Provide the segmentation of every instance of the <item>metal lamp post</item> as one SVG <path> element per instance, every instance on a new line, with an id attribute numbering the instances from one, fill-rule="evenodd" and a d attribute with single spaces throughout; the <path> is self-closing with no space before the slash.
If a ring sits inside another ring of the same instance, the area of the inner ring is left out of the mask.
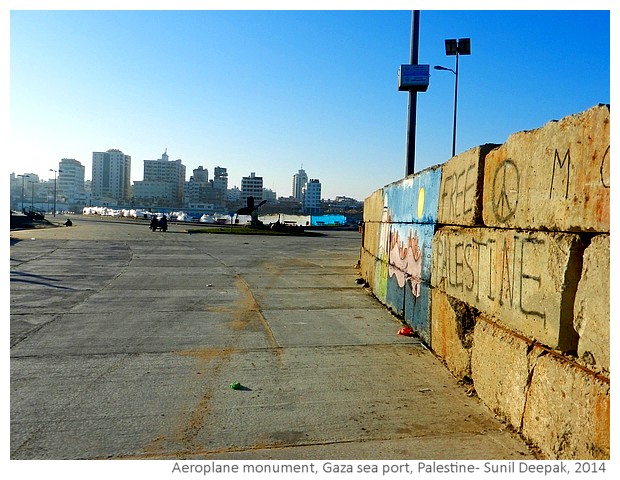
<path id="1" fill-rule="evenodd" d="M 17 176 L 22 178 L 21 200 L 22 212 L 23 214 L 24 212 L 24 179 L 29 176 L 28 175 L 18 174 Z"/>
<path id="2" fill-rule="evenodd" d="M 470 38 L 462 38 L 460 39 L 449 39 L 445 40 L 445 47 L 446 55 L 450 56 L 452 55 L 456 56 L 456 63 L 455 70 L 441 66 L 434 66 L 434 69 L 450 71 L 455 74 L 455 85 L 454 104 L 453 127 L 452 157 L 455 157 L 456 141 L 457 104 L 458 86 L 459 55 L 471 55 Z"/>
<path id="3" fill-rule="evenodd" d="M 49 170 L 54 172 L 54 184 L 53 203 L 53 217 L 55 217 L 56 211 L 56 206 L 57 186 L 57 176 L 56 176 L 58 171 L 53 169 L 49 169 Z"/>

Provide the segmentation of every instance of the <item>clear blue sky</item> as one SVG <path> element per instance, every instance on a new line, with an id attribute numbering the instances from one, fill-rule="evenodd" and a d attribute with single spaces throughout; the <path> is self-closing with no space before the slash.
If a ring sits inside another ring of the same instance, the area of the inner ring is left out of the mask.
<path id="1" fill-rule="evenodd" d="M 203 165 L 211 175 L 215 166 L 228 167 L 230 188 L 252 172 L 264 178 L 264 185 L 283 197 L 291 194 L 292 177 L 302 165 L 309 177 L 321 180 L 324 199 L 344 195 L 364 200 L 373 191 L 404 176 L 408 93 L 397 91 L 397 71 L 400 64 L 409 64 L 412 10 L 338 11 L 99 11 L 20 10 L 15 1 L 10 14 L 10 117 L 11 151 L 9 172 L 39 174 L 43 180 L 51 177 L 61 158 L 75 158 L 86 166 L 86 178 L 91 178 L 91 152 L 117 148 L 132 157 L 132 180 L 142 180 L 143 160 L 160 158 L 166 147 L 171 160 L 182 159 L 189 179 L 193 168 Z M 444 38 L 471 37 L 471 55 L 460 57 L 457 153 L 486 142 L 503 143 L 512 132 L 534 128 L 601 103 L 610 103 L 610 11 L 567 11 L 432 11 L 421 9 L 419 63 L 432 65 L 429 91 L 418 94 L 416 170 L 447 161 L 451 156 L 454 74 L 432 70 L 433 64 L 454 68 L 454 57 L 445 56 Z M 613 2 L 592 2 L 590 8 L 612 7 Z M 107 3 L 93 2 L 104 9 Z"/>

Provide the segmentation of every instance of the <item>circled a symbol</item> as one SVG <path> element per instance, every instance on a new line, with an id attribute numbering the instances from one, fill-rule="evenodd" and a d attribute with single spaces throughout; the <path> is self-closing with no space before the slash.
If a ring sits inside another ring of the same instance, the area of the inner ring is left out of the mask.
<path id="1" fill-rule="evenodd" d="M 518 201 L 520 177 L 518 169 L 515 163 L 510 159 L 506 159 L 497 167 L 493 182 L 493 209 L 496 219 L 501 222 L 505 222 L 515 214 Z"/>

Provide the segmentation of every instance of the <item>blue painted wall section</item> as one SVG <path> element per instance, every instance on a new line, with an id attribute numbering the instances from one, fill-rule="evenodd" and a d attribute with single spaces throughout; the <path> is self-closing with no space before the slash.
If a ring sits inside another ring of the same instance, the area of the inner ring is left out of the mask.
<path id="1" fill-rule="evenodd" d="M 387 271 L 377 277 L 376 290 L 378 298 L 399 315 L 426 341 L 430 343 L 430 284 L 432 249 L 432 243 L 437 217 L 442 167 L 433 167 L 384 187 L 384 216 L 382 220 L 379 247 L 376 257 L 387 264 Z"/>
<path id="2" fill-rule="evenodd" d="M 395 223 L 437 223 L 437 219 L 439 199 L 439 192 L 442 170 L 440 166 L 435 166 L 384 187 L 385 201 L 389 211 L 389 221 Z"/>

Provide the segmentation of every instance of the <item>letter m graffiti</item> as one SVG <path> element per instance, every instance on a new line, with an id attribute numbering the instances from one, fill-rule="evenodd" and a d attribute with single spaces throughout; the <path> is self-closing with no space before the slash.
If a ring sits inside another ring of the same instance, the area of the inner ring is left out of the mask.
<path id="1" fill-rule="evenodd" d="M 553 171 L 551 181 L 549 197 L 551 200 L 554 188 L 554 184 L 556 181 L 556 170 L 557 172 L 557 176 L 562 176 L 562 179 L 559 180 L 560 184 L 563 183 L 563 177 L 565 180 L 564 199 L 568 198 L 568 193 L 570 177 L 570 165 L 571 161 L 570 156 L 570 149 L 567 149 L 562 160 L 557 149 L 555 151 L 553 165 Z M 559 172 L 566 167 L 564 175 Z"/>

